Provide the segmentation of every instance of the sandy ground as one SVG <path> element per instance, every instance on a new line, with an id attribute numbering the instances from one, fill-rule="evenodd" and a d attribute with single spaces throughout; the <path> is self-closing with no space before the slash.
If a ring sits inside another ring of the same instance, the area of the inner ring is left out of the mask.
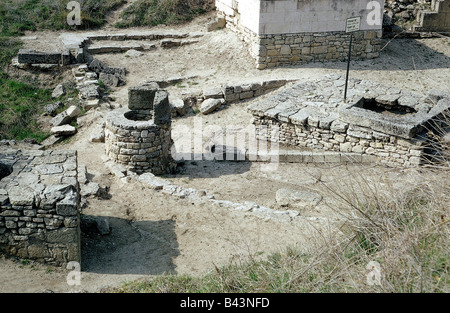
<path id="1" fill-rule="evenodd" d="M 299 212 L 305 218 L 301 224 L 261 219 L 249 213 L 234 211 L 210 205 L 207 201 L 191 201 L 168 196 L 135 183 L 125 183 L 110 174 L 103 162 L 104 144 L 89 142 L 89 136 L 96 124 L 102 121 L 108 110 L 104 107 L 90 111 L 79 119 L 79 134 L 54 148 L 78 150 L 78 163 L 87 166 L 90 179 L 108 190 L 109 199 L 90 198 L 82 214 L 105 217 L 111 225 L 110 235 L 84 234 L 82 240 L 82 278 L 80 286 L 69 286 L 66 281 L 69 270 L 4 258 L 0 260 L 0 292 L 42 292 L 47 289 L 56 292 L 97 292 L 108 286 L 117 286 L 126 281 L 167 273 L 201 275 L 219 266 L 269 254 L 293 246 L 305 251 L 311 248 L 315 238 L 325 237 L 340 224 L 333 195 L 323 185 L 340 186 L 359 175 L 377 183 L 385 179 L 398 189 L 413 188 L 427 180 L 449 181 L 447 173 L 435 173 L 420 169 L 392 169 L 376 166 L 324 167 L 299 164 L 280 164 L 276 170 L 264 171 L 259 164 L 248 162 L 186 162 L 178 174 L 166 177 L 177 185 L 206 190 L 214 194 L 215 198 L 237 202 L 251 201 L 278 210 L 274 195 L 279 188 L 304 189 L 320 192 L 324 199 L 317 207 Z M 256 70 L 243 42 L 227 29 L 203 34 L 198 43 L 174 49 L 148 51 L 138 58 L 128 58 L 121 54 L 96 55 L 112 66 L 124 66 L 129 71 L 127 85 L 113 90 L 110 95 L 118 104 L 127 105 L 127 88 L 144 80 L 164 80 L 171 77 L 188 77 L 182 83 L 168 88 L 172 97 L 188 93 L 200 93 L 203 89 L 228 84 L 274 79 L 304 81 L 319 78 L 328 73 L 345 74 L 346 63 L 319 63 L 260 71 Z M 424 93 L 431 89 L 450 90 L 450 38 L 433 38 L 420 40 L 400 39 L 388 43 L 377 60 L 352 62 L 351 76 Z M 229 126 L 243 128 L 250 124 L 251 117 L 244 108 L 254 100 L 230 105 L 213 114 L 201 118 L 202 126 L 217 125 L 222 128 Z M 49 46 L 46 38 L 55 38 L 55 33 L 44 32 L 32 34 L 39 39 L 24 41 L 27 47 Z M 187 25 L 172 28 L 189 32 L 204 31 L 205 22 L 212 16 L 205 16 Z M 193 126 L 195 116 L 174 119 L 174 129 L 186 125 Z"/>

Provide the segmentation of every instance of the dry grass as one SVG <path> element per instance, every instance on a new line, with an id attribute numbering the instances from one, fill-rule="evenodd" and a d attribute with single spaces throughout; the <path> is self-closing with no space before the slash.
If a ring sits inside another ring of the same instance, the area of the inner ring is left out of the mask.
<path id="1" fill-rule="evenodd" d="M 396 293 L 411 292 L 444 293 L 449 292 L 448 260 L 450 187 L 441 181 L 448 181 L 449 173 L 446 169 L 423 169 L 424 174 L 419 174 L 413 186 L 398 186 L 398 182 L 393 181 L 385 176 L 365 176 L 352 173 L 349 179 L 330 182 L 321 182 L 331 199 L 328 203 L 341 218 L 340 228 L 330 232 L 318 232 L 315 240 L 307 251 L 301 251 L 287 247 L 283 253 L 276 253 L 264 260 L 252 255 L 244 259 L 236 259 L 228 266 L 216 269 L 209 274 L 201 277 L 179 276 L 173 275 L 159 276 L 151 280 L 129 282 L 113 292 L 199 292 L 222 293 L 259 292 L 263 293 L 280 292 L 284 293 L 349 292 L 392 292 Z"/>
<path id="2" fill-rule="evenodd" d="M 138 0 L 128 7 L 122 14 L 122 21 L 116 24 L 116 26 L 122 28 L 126 27 L 145 26 L 154 26 L 162 24 L 177 24 L 189 21 L 199 15 L 209 11 L 214 8 L 214 1 L 210 0 Z"/>

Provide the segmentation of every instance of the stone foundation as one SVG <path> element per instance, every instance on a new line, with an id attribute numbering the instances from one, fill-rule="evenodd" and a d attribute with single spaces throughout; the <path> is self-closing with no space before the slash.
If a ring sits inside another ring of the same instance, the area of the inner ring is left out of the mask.
<path id="1" fill-rule="evenodd" d="M 256 129 L 257 139 L 273 141 L 302 148 L 309 148 L 314 150 L 333 151 L 347 153 L 356 153 L 368 156 L 372 162 L 378 162 L 384 164 L 396 166 L 403 166 L 407 167 L 420 165 L 422 161 L 424 146 L 425 141 L 416 139 L 410 140 L 375 132 L 370 129 L 356 126 L 345 123 L 336 122 L 330 125 L 323 124 L 319 125 L 319 122 L 312 119 L 305 124 L 299 125 L 266 117 L 255 117 L 254 122 Z"/>
<path id="2" fill-rule="evenodd" d="M 135 87 L 129 89 L 129 102 L 128 109 L 118 110 L 111 113 L 107 116 L 105 131 L 106 154 L 110 160 L 125 166 L 129 170 L 138 174 L 146 172 L 150 172 L 154 174 L 162 174 L 172 172 L 176 166 L 176 162 L 172 159 L 171 150 L 173 143 L 171 136 L 171 109 L 168 100 L 168 92 L 158 89 L 157 85 L 153 83 L 149 83 L 141 86 Z"/>
<path id="3" fill-rule="evenodd" d="M 152 120 L 136 122 L 128 120 L 125 116 L 126 111 L 120 110 L 108 115 L 105 133 L 106 153 L 109 158 L 115 162 L 124 165 L 130 170 L 139 174 L 146 172 L 150 172 L 157 175 L 172 172 L 174 165 L 170 152 L 172 146 L 171 131 L 170 125 L 155 125 Z"/>
<path id="4" fill-rule="evenodd" d="M 76 152 L 62 151 L 20 151 L 1 146 L 0 161 L 4 168 L 9 169 L 1 178 L 0 183 L 0 252 L 10 255 L 54 265 L 64 265 L 72 261 L 81 262 L 80 239 L 80 202 L 79 187 L 77 177 L 77 159 Z"/>
<path id="5" fill-rule="evenodd" d="M 343 95 L 344 77 L 337 75 L 327 75 L 327 79 L 299 84 L 263 101 L 252 104 L 248 109 L 253 115 L 257 139 L 276 142 L 314 151 L 332 151 L 344 153 L 356 153 L 366 156 L 376 162 L 394 166 L 417 166 L 423 164 L 427 157 L 429 124 L 450 111 L 450 94 L 434 90 L 424 96 L 362 80 L 350 80 L 348 102 L 344 104 Z"/>
<path id="6" fill-rule="evenodd" d="M 298 65 L 313 62 L 338 61 L 345 61 L 348 57 L 348 49 L 351 35 L 344 32 L 324 32 L 322 33 L 309 33 L 287 34 L 268 35 L 258 36 L 251 34 L 249 38 L 250 47 L 250 52 L 252 56 L 256 61 L 258 69 L 263 69 L 267 67 L 273 67 L 291 65 Z M 352 50 L 352 59 L 356 60 L 361 59 L 370 59 L 377 58 L 381 49 L 381 43 L 382 31 L 368 31 L 358 32 L 354 34 L 354 44 Z"/>
<path id="7" fill-rule="evenodd" d="M 414 25 L 414 30 L 420 32 L 443 32 L 450 33 L 450 0 L 432 0 L 431 7 L 431 11 L 422 11 L 418 13 L 417 20 L 419 25 Z"/>

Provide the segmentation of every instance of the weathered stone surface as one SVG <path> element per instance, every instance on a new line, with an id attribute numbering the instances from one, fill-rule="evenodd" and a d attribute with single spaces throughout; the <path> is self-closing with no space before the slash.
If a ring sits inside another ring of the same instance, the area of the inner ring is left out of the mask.
<path id="1" fill-rule="evenodd" d="M 78 117 L 81 113 L 81 111 L 77 106 L 73 105 L 74 106 L 70 106 L 66 111 L 67 115 L 68 116 L 73 119 L 74 118 Z"/>
<path id="2" fill-rule="evenodd" d="M 314 207 L 319 204 L 323 197 L 318 193 L 306 190 L 293 190 L 284 188 L 280 189 L 276 192 L 276 199 L 277 203 L 281 206 L 286 206 L 298 209 L 310 209 Z"/>
<path id="3" fill-rule="evenodd" d="M 155 97 L 156 93 L 159 89 L 158 83 L 150 82 L 140 86 L 130 87 L 128 90 L 128 108 L 131 110 L 138 110 L 153 109 L 153 104 Z"/>
<path id="4" fill-rule="evenodd" d="M 89 183 L 81 185 L 80 192 L 80 193 L 83 197 L 96 196 L 99 194 L 100 188 L 99 184 L 94 182 L 89 182 Z"/>
<path id="5" fill-rule="evenodd" d="M 45 113 L 43 114 L 48 115 L 55 117 L 58 109 L 64 106 L 64 105 L 61 101 L 57 101 L 57 102 L 49 104 L 48 104 L 44 107 Z"/>
<path id="6" fill-rule="evenodd" d="M 72 228 L 63 228 L 56 230 L 47 232 L 46 237 L 46 241 L 50 243 L 67 244 L 75 243 L 79 241 L 79 234 L 76 229 Z"/>
<path id="7" fill-rule="evenodd" d="M 82 86 L 78 88 L 79 92 L 79 96 L 81 99 L 90 100 L 98 99 L 100 97 L 99 90 L 99 86 L 95 84 L 91 84 L 89 85 L 82 85 Z"/>
<path id="8" fill-rule="evenodd" d="M 51 124 L 56 127 L 59 126 L 61 126 L 70 123 L 72 120 L 73 119 L 69 116 L 68 116 L 66 111 L 64 111 L 56 116 L 51 120 Z"/>
<path id="9" fill-rule="evenodd" d="M 66 94 L 65 87 L 61 84 L 60 84 L 53 90 L 52 94 L 52 98 L 58 98 L 65 95 Z"/>
<path id="10" fill-rule="evenodd" d="M 61 125 L 63 126 L 58 126 L 51 128 L 51 134 L 57 136 L 55 137 L 70 136 L 76 134 L 77 130 L 76 128 L 70 125 Z"/>
<path id="11" fill-rule="evenodd" d="M 115 87 L 119 86 L 120 79 L 117 75 L 104 73 L 100 73 L 99 76 L 99 80 L 100 80 L 107 86 L 111 87 Z"/>
<path id="12" fill-rule="evenodd" d="M 143 54 L 142 52 L 135 49 L 132 49 L 128 50 L 125 54 L 125 56 L 134 58 L 142 56 Z"/>
<path id="13" fill-rule="evenodd" d="M 61 60 L 61 53 L 56 53 L 58 52 L 53 53 L 39 52 L 35 50 L 32 50 L 20 49 L 18 55 L 18 62 L 24 64 L 60 64 Z"/>
<path id="14" fill-rule="evenodd" d="M 174 112 L 180 116 L 184 116 L 186 114 L 187 106 L 183 100 L 179 98 L 171 98 L 169 100 L 172 110 L 172 112 Z"/>
<path id="15" fill-rule="evenodd" d="M 169 103 L 169 95 L 167 91 L 162 90 L 158 90 L 155 94 L 154 103 L 153 105 L 154 119 L 155 124 L 164 124 L 170 122 L 171 116 L 171 107 Z"/>
<path id="16" fill-rule="evenodd" d="M 91 133 L 90 137 L 90 141 L 93 142 L 105 142 L 105 131 L 103 126 L 96 126 Z"/>
<path id="17" fill-rule="evenodd" d="M 349 125 L 347 124 L 349 123 L 345 123 L 339 120 L 334 120 L 330 127 L 330 130 L 341 133 L 345 133 L 347 130 Z"/>
<path id="18" fill-rule="evenodd" d="M 224 102 L 224 100 L 222 99 L 215 99 L 212 98 L 204 100 L 200 107 L 200 112 L 205 115 L 209 114 L 220 107 Z"/>
<path id="19" fill-rule="evenodd" d="M 98 99 L 91 99 L 93 100 L 88 100 L 83 103 L 83 108 L 87 111 L 89 111 L 98 107 L 99 107 L 100 103 L 100 100 Z"/>
<path id="20" fill-rule="evenodd" d="M 78 211 L 78 196 L 75 192 L 71 191 L 71 192 L 67 193 L 64 199 L 63 199 L 56 204 L 56 210 L 57 214 L 64 216 L 73 216 L 77 215 Z"/>
<path id="21" fill-rule="evenodd" d="M 29 188 L 24 188 L 20 186 L 7 186 L 7 190 L 9 198 L 9 202 L 14 206 L 33 206 L 33 205 L 35 201 L 35 196 L 33 191 Z"/>
<path id="22" fill-rule="evenodd" d="M 145 173 L 139 176 L 139 181 L 141 182 L 148 187 L 155 190 L 161 190 L 166 186 L 172 185 L 169 181 L 165 180 L 154 175 L 150 173 Z"/>
<path id="23" fill-rule="evenodd" d="M 56 116 L 51 120 L 51 124 L 56 127 L 57 126 L 61 126 L 69 123 L 81 113 L 81 110 L 76 106 L 71 106 L 65 111 L 61 113 Z"/>
<path id="24" fill-rule="evenodd" d="M 121 77 L 125 77 L 127 71 L 123 68 L 114 68 L 110 67 L 97 59 L 93 59 L 89 64 L 88 66 L 89 70 L 93 71 L 98 74 L 102 73 L 119 75 Z"/>
<path id="25" fill-rule="evenodd" d="M 223 93 L 221 88 L 211 88 L 213 89 L 208 89 L 203 92 L 203 95 L 204 99 L 214 98 L 215 99 L 219 99 L 223 98 Z"/>

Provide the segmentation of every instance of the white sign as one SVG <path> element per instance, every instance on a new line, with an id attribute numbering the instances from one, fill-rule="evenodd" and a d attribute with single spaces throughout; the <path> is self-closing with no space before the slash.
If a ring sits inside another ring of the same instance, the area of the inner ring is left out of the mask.
<path id="1" fill-rule="evenodd" d="M 354 17 L 352 18 L 348 18 L 346 24 L 346 32 L 352 32 L 359 31 L 360 29 L 361 21 L 361 17 Z"/>

